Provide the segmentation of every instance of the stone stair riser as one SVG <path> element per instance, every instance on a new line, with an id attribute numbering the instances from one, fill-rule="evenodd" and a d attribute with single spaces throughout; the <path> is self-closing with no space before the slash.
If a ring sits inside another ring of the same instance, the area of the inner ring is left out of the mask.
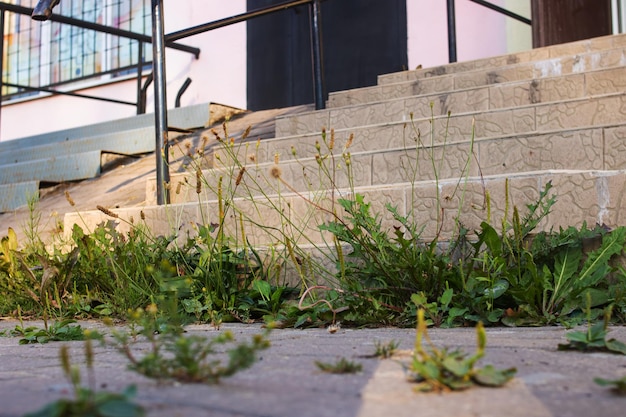
<path id="1" fill-rule="evenodd" d="M 59 155 L 66 155 L 94 151 L 108 152 L 129 155 L 153 152 L 155 147 L 154 128 L 144 128 L 91 137 L 80 139 L 30 147 L 21 152 L 12 152 L 0 153 L 0 166 L 13 164 L 38 159 L 53 158 Z"/>
<path id="2" fill-rule="evenodd" d="M 27 204 L 30 199 L 35 199 L 39 197 L 39 181 L 31 181 L 27 182 L 10 184 L 0 184 L 0 212 L 7 212 L 14 209 L 16 206 L 22 206 Z"/>
<path id="3" fill-rule="evenodd" d="M 351 174 L 347 172 L 345 161 L 341 155 L 335 155 L 333 161 L 326 157 L 321 175 L 319 162 L 311 158 L 279 163 L 282 182 L 272 177 L 271 171 L 273 164 L 248 164 L 240 179 L 240 185 L 235 184 L 239 175 L 239 168 L 228 167 L 202 171 L 200 194 L 197 193 L 195 172 L 171 175 L 171 203 L 181 203 L 212 200 L 216 199 L 220 177 L 223 197 L 254 198 L 282 193 L 289 193 L 295 190 L 306 194 L 334 188 L 389 186 L 402 183 L 473 176 L 515 175 L 525 172 L 536 172 L 552 170 L 618 170 L 626 168 L 626 127 L 584 129 L 548 134 L 480 140 L 473 143 L 467 142 L 451 143 L 430 148 L 402 148 L 352 154 L 350 158 Z M 147 194 L 147 204 L 156 204 L 155 179 L 148 181 Z M 473 145 L 474 152 L 470 158 L 470 151 Z"/>
<path id="4" fill-rule="evenodd" d="M 33 160 L 11 165 L 4 165 L 0 166 L 0 184 L 7 184 L 32 181 L 62 182 L 97 177 L 100 172 L 100 161 L 101 155 L 100 151 L 94 151 L 82 153 L 55 157 L 39 160 Z"/>
<path id="5" fill-rule="evenodd" d="M 303 114 L 277 120 L 277 137 L 320 132 L 322 127 L 340 129 L 408 120 L 411 114 L 416 118 L 428 118 L 434 116 L 446 116 L 449 112 L 453 115 L 471 112 L 477 112 L 527 106 L 538 104 L 555 103 L 559 101 L 581 99 L 618 92 L 626 91 L 626 72 L 621 67 L 612 69 L 552 78 L 495 85 L 437 94 L 395 99 Z"/>
<path id="6" fill-rule="evenodd" d="M 383 74 L 378 77 L 378 85 L 387 84 L 460 72 L 465 72 L 487 68 L 493 68 L 507 66 L 512 64 L 543 60 L 565 56 L 572 56 L 619 48 L 626 45 L 626 35 L 622 34 L 592 39 L 540 48 L 499 56 L 449 64 L 433 68 L 428 68 L 389 74 Z"/>
<path id="7" fill-rule="evenodd" d="M 355 191 L 365 195 L 365 201 L 371 203 L 372 213 L 381 213 L 383 228 L 390 229 L 396 224 L 383 206 L 388 203 L 396 207 L 401 215 L 408 215 L 416 225 L 424 225 L 423 238 L 429 240 L 438 235 L 443 239 L 452 237 L 457 229 L 457 219 L 470 230 L 478 230 L 481 222 L 487 220 L 496 227 L 501 224 L 506 206 L 507 177 L 501 176 L 491 177 L 474 177 L 467 180 L 451 180 L 439 183 L 399 184 L 391 188 L 364 188 Z M 592 225 L 598 223 L 612 227 L 624 221 L 625 212 L 619 209 L 622 196 L 626 189 L 626 174 L 622 172 L 604 172 L 549 171 L 525 175 L 509 176 L 508 183 L 510 219 L 513 205 L 524 215 L 526 205 L 535 202 L 549 180 L 558 199 L 551 213 L 537 230 L 543 230 L 585 223 Z M 308 245 L 313 244 L 323 245 L 330 241 L 328 234 L 319 231 L 317 226 L 334 218 L 320 207 L 332 208 L 332 202 L 328 194 L 308 197 L 309 201 L 297 195 L 287 195 L 265 199 L 234 199 L 226 206 L 224 226 L 226 234 L 241 245 L 244 237 L 253 245 L 269 245 L 284 244 L 285 235 L 295 243 Z M 154 235 L 177 233 L 183 241 L 188 235 L 195 236 L 197 225 L 219 222 L 217 202 L 195 203 L 114 210 L 124 222 L 97 211 L 65 216 L 66 233 L 75 223 L 90 231 L 102 221 L 118 220 L 120 231 L 127 231 L 132 227 L 129 223 L 146 225 Z M 491 219 L 487 219 L 486 193 L 489 194 Z"/>
<path id="8" fill-rule="evenodd" d="M 373 102 L 418 95 L 447 92 L 460 89 L 504 83 L 526 80 L 536 80 L 545 78 L 558 77 L 565 75 L 582 73 L 598 69 L 617 68 L 622 67 L 626 62 L 626 52 L 622 49 L 598 52 L 585 55 L 518 64 L 507 67 L 452 74 L 393 84 L 387 84 L 359 89 L 333 93 L 329 96 L 328 105 L 332 108 L 363 103 Z"/>

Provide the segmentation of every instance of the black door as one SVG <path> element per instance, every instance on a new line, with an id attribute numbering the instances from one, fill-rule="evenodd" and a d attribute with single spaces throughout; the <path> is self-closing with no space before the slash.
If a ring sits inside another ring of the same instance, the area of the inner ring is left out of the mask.
<path id="1" fill-rule="evenodd" d="M 336 91 L 376 84 L 377 75 L 407 69 L 407 33 L 406 0 L 326 0 L 321 3 L 321 22 L 323 42 L 323 65 L 327 91 Z M 309 15 L 309 5 L 305 5 L 249 20 L 247 24 L 247 84 L 248 108 L 252 110 L 283 107 L 314 102 Z M 266 6 L 284 2 L 286 0 L 247 0 L 247 10 L 254 10 Z"/>
<path id="2" fill-rule="evenodd" d="M 532 14 L 533 47 L 540 47 L 612 34 L 611 9 L 611 0 L 531 0 Z"/>

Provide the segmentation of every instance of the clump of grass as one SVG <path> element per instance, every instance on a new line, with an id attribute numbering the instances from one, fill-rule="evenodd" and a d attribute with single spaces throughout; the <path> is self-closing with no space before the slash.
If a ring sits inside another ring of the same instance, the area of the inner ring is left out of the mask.
<path id="1" fill-rule="evenodd" d="M 327 373 L 338 374 L 347 374 L 356 373 L 362 371 L 362 365 L 348 360 L 342 357 L 334 363 L 330 363 L 318 361 L 315 362 L 315 365 L 322 371 Z"/>

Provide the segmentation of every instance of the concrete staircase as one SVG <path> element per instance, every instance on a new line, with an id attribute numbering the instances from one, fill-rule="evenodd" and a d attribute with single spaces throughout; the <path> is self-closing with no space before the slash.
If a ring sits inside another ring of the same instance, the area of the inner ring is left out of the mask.
<path id="1" fill-rule="evenodd" d="M 423 238 L 454 234 L 456 218 L 472 230 L 488 217 L 496 225 L 517 206 L 523 215 L 527 204 L 534 202 L 549 181 L 558 201 L 541 228 L 600 223 L 612 227 L 626 223 L 626 58 L 626 35 L 616 35 L 480 60 L 379 76 L 377 86 L 331 93 L 327 109 L 276 119 L 276 138 L 257 142 L 227 141 L 211 154 L 212 168 L 202 171 L 203 182 L 198 188 L 194 169 L 171 177 L 172 204 L 164 207 L 151 206 L 114 210 L 122 218 L 121 229 L 140 219 L 157 233 L 176 231 L 193 233 L 196 223 L 217 222 L 219 209 L 218 194 L 230 201 L 224 209 L 230 235 L 241 240 L 242 226 L 247 239 L 255 245 L 281 244 L 284 233 L 299 244 L 320 244 L 329 240 L 316 226 L 328 219 L 337 195 L 363 194 L 388 228 L 394 224 L 384 206 L 387 202 L 424 226 Z M 94 225 L 108 217 L 100 211 L 66 215 L 65 231 L 75 222 Z M 147 183 L 147 202 L 154 205 L 154 178 Z M 325 140 L 320 133 L 326 127 Z"/>
<path id="2" fill-rule="evenodd" d="M 26 204 L 29 198 L 38 196 L 40 183 L 57 183 L 97 177 L 101 173 L 102 155 L 106 153 L 125 155 L 134 155 L 153 152 L 155 147 L 154 122 L 154 114 L 146 114 L 123 119 L 8 141 L 0 142 L 0 213 L 10 211 Z M 184 129 L 191 129 L 204 126 L 209 120 L 209 103 L 183 108 L 168 110 L 168 121 L 171 128 Z"/>

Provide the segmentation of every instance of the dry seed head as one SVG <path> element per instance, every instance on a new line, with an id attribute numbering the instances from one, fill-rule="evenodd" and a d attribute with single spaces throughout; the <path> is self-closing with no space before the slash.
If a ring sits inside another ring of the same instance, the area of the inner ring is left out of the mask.
<path id="1" fill-rule="evenodd" d="M 97 205 L 96 208 L 100 211 L 106 215 L 114 218 L 118 218 L 119 217 L 118 214 L 117 214 L 106 208 L 100 205 Z"/>
<path id="2" fill-rule="evenodd" d="M 222 139 L 219 134 L 215 129 L 211 129 L 211 133 L 215 136 L 216 140 L 220 141 L 221 143 Z"/>
<path id="3" fill-rule="evenodd" d="M 201 182 L 202 177 L 202 173 L 200 169 L 197 169 L 196 172 L 196 193 L 199 194 L 201 193 L 202 189 L 202 180 Z"/>
<path id="4" fill-rule="evenodd" d="M 141 220 L 145 220 L 146 217 L 145 214 L 143 210 L 140 211 L 140 216 Z"/>
<path id="5" fill-rule="evenodd" d="M 134 216 L 131 215 L 129 220 L 131 224 L 134 224 Z"/>
<path id="6" fill-rule="evenodd" d="M 242 140 L 244 140 L 249 136 L 251 129 L 251 125 L 249 125 L 246 129 L 242 135 Z"/>
<path id="7" fill-rule="evenodd" d="M 86 364 L 88 368 L 92 368 L 93 367 L 94 359 L 94 354 L 92 342 L 90 338 L 85 339 L 85 354 Z"/>
<path id="8" fill-rule="evenodd" d="M 248 156 L 248 160 L 251 162 L 256 162 L 256 154 L 249 154 Z"/>
<path id="9" fill-rule="evenodd" d="M 351 146 L 354 139 L 354 135 L 355 134 L 351 133 L 345 145 L 345 147 L 346 149 L 350 147 Z"/>
<path id="10" fill-rule="evenodd" d="M 175 192 L 177 195 L 181 193 L 180 192 L 182 187 L 182 182 L 179 181 L 177 184 L 177 186 Z"/>
<path id="11" fill-rule="evenodd" d="M 279 163 L 279 154 L 277 153 L 275 153 L 274 158 L 274 164 L 278 165 Z"/>
<path id="12" fill-rule="evenodd" d="M 75 203 L 70 194 L 69 191 L 66 190 L 65 193 L 65 197 L 69 204 L 73 207 L 75 206 Z"/>
<path id="13" fill-rule="evenodd" d="M 335 134 L 334 129 L 331 129 L 330 134 L 329 150 L 331 150 L 334 148 L 335 140 Z"/>
<path id="14" fill-rule="evenodd" d="M 225 120 L 222 125 L 222 126 L 224 133 L 225 137 L 228 137 L 229 136 L 228 131 L 227 123 Z"/>
<path id="15" fill-rule="evenodd" d="M 245 166 L 244 168 L 243 166 L 240 170 L 235 182 L 235 185 L 238 186 L 241 182 L 244 174 L 246 170 Z"/>
<path id="16" fill-rule="evenodd" d="M 282 171 L 280 167 L 277 165 L 275 165 L 271 167 L 269 173 L 271 177 L 275 179 L 279 179 L 282 175 Z"/>
<path id="17" fill-rule="evenodd" d="M 71 366 L 69 358 L 69 349 L 67 345 L 62 345 L 60 349 L 60 357 L 63 371 L 67 377 L 71 374 Z"/>

